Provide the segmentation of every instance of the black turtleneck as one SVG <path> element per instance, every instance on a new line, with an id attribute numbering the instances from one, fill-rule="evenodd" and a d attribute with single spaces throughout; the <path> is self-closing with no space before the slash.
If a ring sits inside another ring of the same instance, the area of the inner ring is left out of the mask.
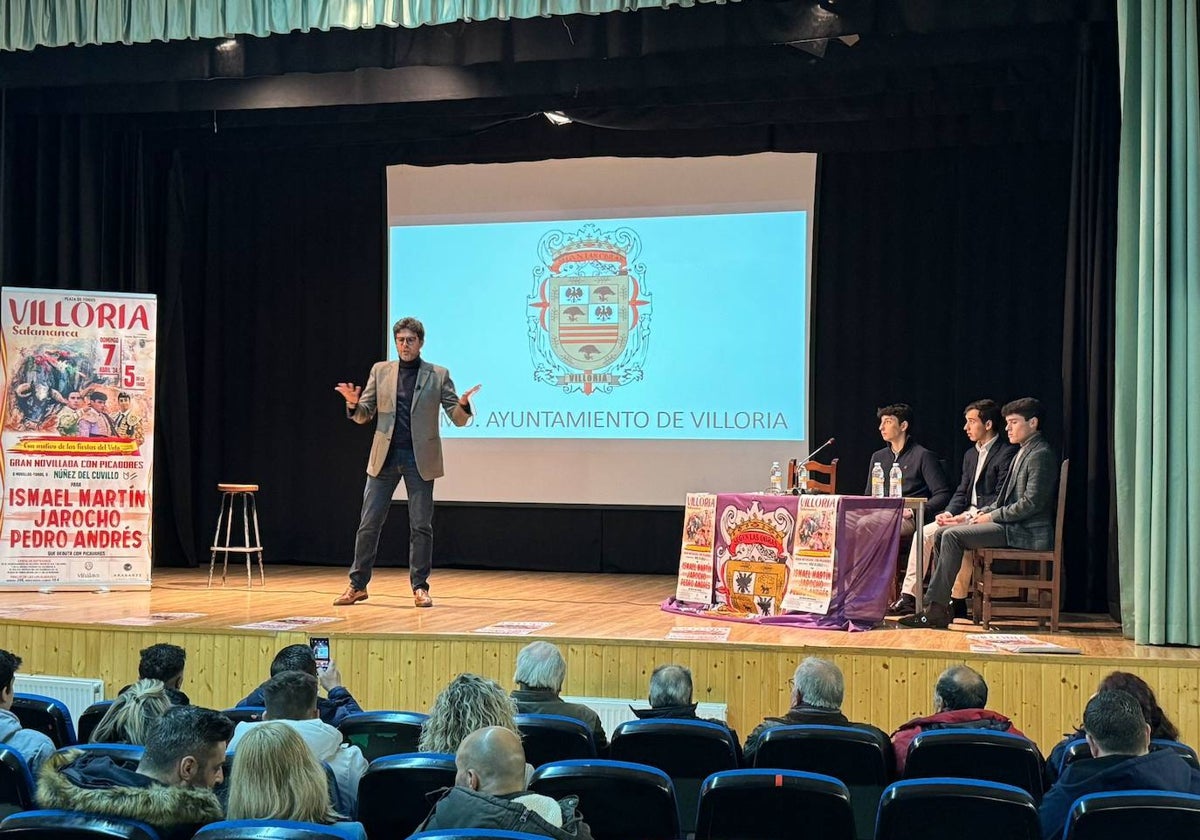
<path id="1" fill-rule="evenodd" d="M 395 420 L 390 448 L 391 452 L 400 449 L 412 451 L 413 445 L 411 423 L 411 408 L 416 386 L 417 375 L 421 364 L 421 359 L 419 355 L 409 363 L 402 359 L 398 360 L 398 377 L 396 391 Z"/>

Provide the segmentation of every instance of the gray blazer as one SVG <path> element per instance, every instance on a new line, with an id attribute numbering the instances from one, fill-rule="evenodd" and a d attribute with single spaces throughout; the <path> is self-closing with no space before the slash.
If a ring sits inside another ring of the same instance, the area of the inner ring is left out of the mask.
<path id="1" fill-rule="evenodd" d="M 1056 486 L 1059 473 L 1057 457 L 1040 433 L 1025 444 L 1023 455 L 1019 450 L 1005 483 L 994 504 L 980 511 L 990 513 L 992 522 L 1003 525 L 1007 546 L 1014 548 L 1037 550 L 1051 550 L 1054 546 L 1056 506 Z"/>
<path id="2" fill-rule="evenodd" d="M 438 420 L 438 408 L 442 408 L 455 426 L 463 426 L 470 422 L 471 414 L 462 408 L 453 383 L 446 368 L 422 361 L 418 371 L 411 408 L 411 429 L 417 469 L 423 479 L 432 480 L 444 475 L 443 459 Z M 377 476 L 384 465 L 389 451 L 395 420 L 396 392 L 399 366 L 397 360 L 374 363 L 355 409 L 346 413 L 349 418 L 362 425 L 378 418 L 367 467 L 368 476 Z"/>

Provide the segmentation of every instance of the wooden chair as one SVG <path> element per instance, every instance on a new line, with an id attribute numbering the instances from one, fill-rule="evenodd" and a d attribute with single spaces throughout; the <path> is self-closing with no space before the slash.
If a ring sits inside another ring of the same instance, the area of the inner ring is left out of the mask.
<path id="1" fill-rule="evenodd" d="M 804 462 L 801 466 L 809 472 L 806 488 L 809 493 L 836 494 L 836 482 L 838 459 L 834 458 L 830 464 L 825 464 L 812 460 Z M 814 473 L 827 476 L 827 481 L 823 481 L 813 475 Z"/>
<path id="2" fill-rule="evenodd" d="M 1060 470 L 1053 550 L 1041 551 L 1006 548 L 976 549 L 972 551 L 973 573 L 972 611 L 974 621 L 989 628 L 994 617 L 1019 618 L 1037 617 L 1039 629 L 1049 620 L 1050 632 L 1058 632 L 1062 567 L 1062 547 L 1069 461 L 1063 460 Z M 1019 591 L 1016 599 L 998 599 L 993 596 L 998 589 Z M 996 563 L 1015 563 L 1017 569 L 1012 573 L 996 571 Z"/>

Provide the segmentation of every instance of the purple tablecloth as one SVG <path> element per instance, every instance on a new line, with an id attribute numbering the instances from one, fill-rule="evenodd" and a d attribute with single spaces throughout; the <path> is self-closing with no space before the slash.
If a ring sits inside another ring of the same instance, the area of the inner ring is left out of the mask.
<path id="1" fill-rule="evenodd" d="M 867 630 L 882 621 L 887 607 L 892 578 L 895 573 L 903 505 L 901 499 L 843 496 L 838 501 L 832 584 L 827 614 L 786 610 L 778 614 L 757 614 L 734 609 L 730 604 L 719 560 L 713 563 L 713 604 L 693 603 L 669 598 L 660 605 L 666 611 L 722 620 L 823 629 Z M 717 511 L 740 504 L 748 506 L 756 497 L 765 505 L 780 503 L 780 497 L 739 494 L 717 495 Z"/>

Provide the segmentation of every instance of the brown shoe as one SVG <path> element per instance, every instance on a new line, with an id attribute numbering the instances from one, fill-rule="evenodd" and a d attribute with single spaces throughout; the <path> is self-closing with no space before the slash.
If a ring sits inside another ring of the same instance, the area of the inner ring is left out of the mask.
<path id="1" fill-rule="evenodd" d="M 421 608 L 429 608 L 433 606 L 433 601 L 427 589 L 418 589 L 413 592 L 415 606 Z"/>
<path id="2" fill-rule="evenodd" d="M 352 585 L 347 587 L 344 593 L 335 599 L 332 603 L 336 606 L 348 606 L 368 599 L 368 594 L 366 590 L 355 589 Z"/>

